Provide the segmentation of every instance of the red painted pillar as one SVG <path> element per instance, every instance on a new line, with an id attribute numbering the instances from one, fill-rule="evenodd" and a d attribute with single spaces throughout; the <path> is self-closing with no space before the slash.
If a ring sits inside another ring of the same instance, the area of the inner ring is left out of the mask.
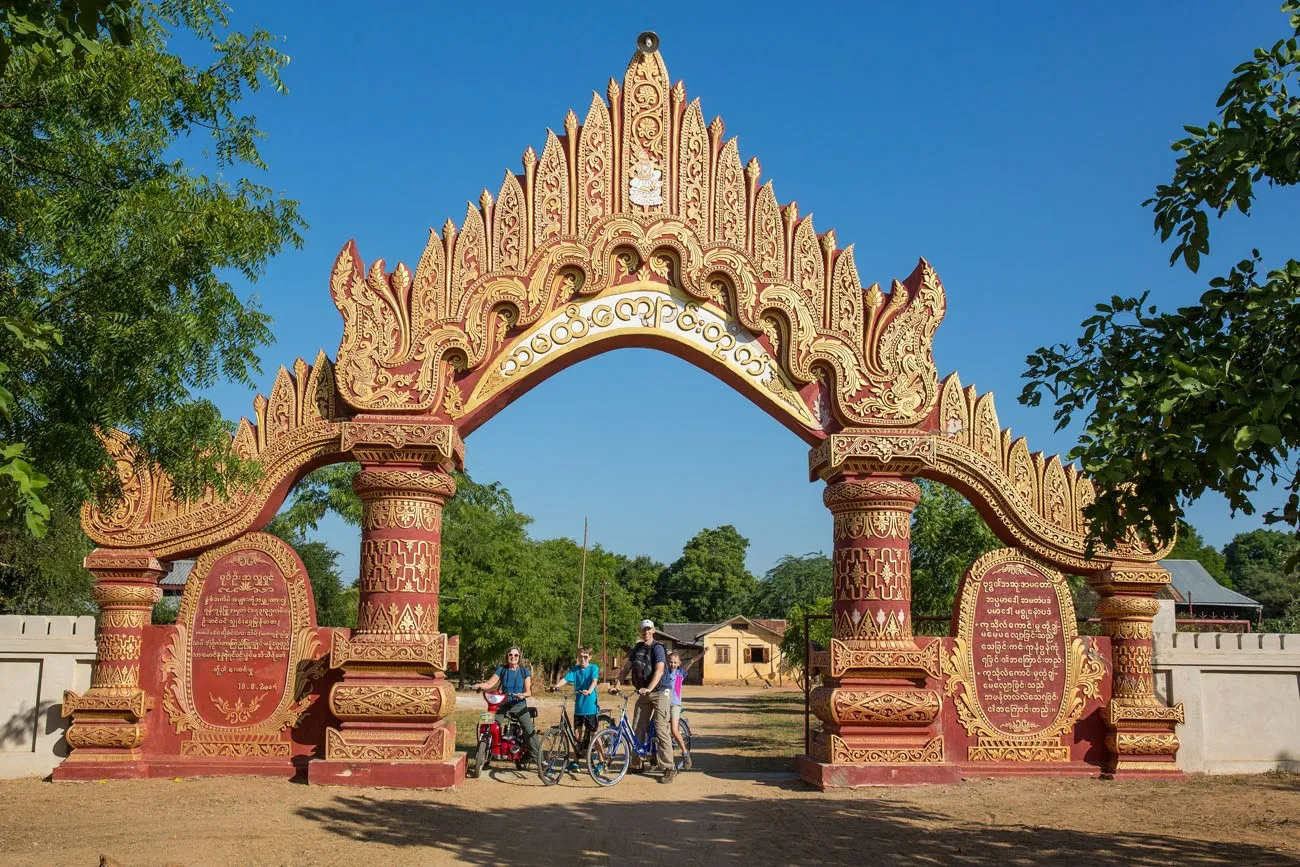
<path id="1" fill-rule="evenodd" d="M 833 635 L 828 676 L 810 695 L 811 707 L 823 724 L 811 739 L 811 755 L 800 758 L 799 771 L 806 781 L 823 788 L 898 782 L 945 782 L 960 779 L 956 767 L 946 762 L 937 723 L 942 702 L 939 688 L 940 648 L 936 639 L 920 647 L 913 637 L 911 619 L 910 518 L 921 494 L 917 485 L 906 477 L 879 473 L 844 473 L 830 478 L 823 498 L 834 519 L 833 597 Z"/>
<path id="2" fill-rule="evenodd" d="M 65 738 L 73 751 L 53 773 L 55 780 L 74 780 L 139 777 L 147 775 L 139 750 L 148 734 L 145 719 L 152 702 L 139 685 L 144 627 L 150 623 L 153 605 L 163 596 L 157 581 L 166 571 L 150 551 L 97 549 L 86 558 L 85 567 L 96 576 L 92 599 L 100 606 L 96 632 L 97 658 L 92 671 L 91 688 L 83 695 L 65 691 L 62 712 L 73 720 Z"/>
<path id="3" fill-rule="evenodd" d="M 357 627 L 349 637 L 337 636 L 331 651 L 331 667 L 343 669 L 343 678 L 330 690 L 329 707 L 341 724 L 327 731 L 324 760 L 310 763 L 307 776 L 312 783 L 410 788 L 450 788 L 464 779 L 465 757 L 455 751 L 455 726 L 448 718 L 455 704 L 454 688 L 444 675 L 448 661 L 448 637 L 438 629 L 441 517 L 444 503 L 456 492 L 447 464 L 447 426 L 418 426 L 388 420 L 354 422 L 360 429 L 345 433 L 366 447 L 354 451 L 363 465 L 353 484 L 363 503 L 362 540 Z M 412 448 L 412 443 L 427 442 L 427 448 Z"/>

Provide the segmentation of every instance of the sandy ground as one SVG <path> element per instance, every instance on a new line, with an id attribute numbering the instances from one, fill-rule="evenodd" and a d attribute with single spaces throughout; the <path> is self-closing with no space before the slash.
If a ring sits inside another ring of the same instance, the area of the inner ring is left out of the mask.
<path id="1" fill-rule="evenodd" d="M 228 779 L 54 785 L 36 780 L 0 781 L 0 865 L 97 865 L 102 854 L 123 865 L 214 865 L 603 864 L 1041 864 L 1300 865 L 1300 776 L 1193 777 L 1181 782 L 1120 783 L 1073 779 L 969 781 L 957 786 L 877 789 L 825 794 L 804 788 L 786 769 L 801 743 L 800 693 L 696 688 L 687 703 L 696 733 L 696 769 L 669 786 L 631 775 L 614 788 L 602 789 L 584 775 L 546 789 L 535 776 L 502 769 L 449 793 L 311 787 L 274 780 Z M 461 697 L 464 716 L 478 712 L 473 695 Z M 542 719 L 555 718 L 558 705 L 546 705 Z"/>

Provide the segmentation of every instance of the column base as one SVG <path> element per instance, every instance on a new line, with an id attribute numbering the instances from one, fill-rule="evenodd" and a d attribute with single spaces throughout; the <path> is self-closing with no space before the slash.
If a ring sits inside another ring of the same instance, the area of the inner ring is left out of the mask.
<path id="1" fill-rule="evenodd" d="M 962 776 L 961 770 L 955 765 L 946 763 L 930 764 L 841 764 L 825 762 L 808 755 L 796 756 L 796 771 L 804 782 L 822 791 L 830 789 L 904 785 L 953 784 L 961 782 Z"/>
<path id="2" fill-rule="evenodd" d="M 125 754 L 119 753 L 96 754 L 83 749 L 76 749 L 52 771 L 51 777 L 54 782 L 86 782 L 104 780 L 141 779 L 149 776 L 149 766 L 138 753 Z"/>
<path id="3" fill-rule="evenodd" d="M 441 761 L 397 762 L 351 760 L 313 760 L 307 766 L 307 782 L 312 785 L 353 786 L 404 789 L 454 789 L 462 783 L 466 774 L 467 760 L 465 754 L 456 754 L 453 758 Z"/>
<path id="4" fill-rule="evenodd" d="M 1185 775 L 1181 768 L 1173 761 L 1166 762 L 1154 761 L 1120 760 L 1112 770 L 1102 773 L 1102 779 L 1116 780 L 1183 779 Z"/>

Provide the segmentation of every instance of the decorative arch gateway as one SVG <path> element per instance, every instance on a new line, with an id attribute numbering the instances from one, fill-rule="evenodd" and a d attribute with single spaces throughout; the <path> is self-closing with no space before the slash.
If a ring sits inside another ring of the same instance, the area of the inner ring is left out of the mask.
<path id="1" fill-rule="evenodd" d="M 743 163 L 735 140 L 670 78 L 651 33 L 604 98 L 594 95 L 582 124 L 571 110 L 541 151 L 525 150 L 522 175 L 507 171 L 496 196 L 485 190 L 460 223 L 433 233 L 415 268 L 364 262 L 352 241 L 341 250 L 329 286 L 345 325 L 337 360 L 295 361 L 238 426 L 234 447 L 264 470 L 262 485 L 230 496 L 177 502 L 167 475 L 134 459 L 127 436 L 110 436 L 126 495 L 110 512 L 86 506 L 83 527 L 100 547 L 86 559 L 97 580 L 99 654 L 89 692 L 64 697 L 72 754 L 56 772 L 58 779 L 185 773 L 284 773 L 290 762 L 307 760 L 312 782 L 422 786 L 454 786 L 465 773 L 448 716 L 455 698 L 443 675 L 454 653 L 438 626 L 439 540 L 442 504 L 456 492 L 450 472 L 464 464 L 463 438 L 521 394 L 570 364 L 618 346 L 658 347 L 717 375 L 808 443 L 810 478 L 823 481 L 834 532 L 833 641 L 814 661 L 826 675 L 812 702 L 822 727 L 798 765 L 803 778 L 820 787 L 896 781 L 955 780 L 974 763 L 983 772 L 1174 774 L 1182 707 L 1166 707 L 1155 697 L 1150 666 L 1154 593 L 1169 580 L 1155 552 L 1136 543 L 1086 556 L 1082 510 L 1094 497 L 1092 482 L 1056 457 L 1045 458 L 999 425 L 992 396 L 937 376 L 930 345 L 946 308 L 943 284 L 924 259 L 902 282 L 862 287 L 853 253 L 792 204 L 780 205 L 756 158 Z M 354 484 L 364 503 L 358 628 L 320 631 L 293 614 L 293 637 L 273 653 L 258 641 L 281 624 L 247 629 L 247 578 L 292 588 L 295 557 L 256 531 L 273 516 L 294 484 L 313 468 L 350 459 L 362 464 Z M 967 496 L 1009 548 L 966 574 L 952 638 L 914 638 L 910 610 L 909 524 L 921 477 L 948 484 Z M 292 655 L 270 680 L 279 708 L 269 721 L 223 725 L 208 705 L 247 710 L 238 693 L 218 696 L 212 670 L 256 688 L 262 659 Z M 205 571 L 186 587 L 188 620 L 174 627 L 146 626 L 166 561 L 199 554 Z M 1058 569 L 1082 575 L 1097 592 L 1105 637 L 1079 639 Z"/>

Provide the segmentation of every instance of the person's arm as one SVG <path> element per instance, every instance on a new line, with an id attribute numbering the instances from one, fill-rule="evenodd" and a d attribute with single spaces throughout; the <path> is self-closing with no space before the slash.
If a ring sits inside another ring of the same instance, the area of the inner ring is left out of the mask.
<path id="1" fill-rule="evenodd" d="M 565 683 L 571 682 L 572 672 L 568 672 L 561 676 L 555 683 L 552 688 L 554 690 L 558 690 Z"/>
<path id="2" fill-rule="evenodd" d="M 498 685 L 500 679 L 495 671 L 490 679 L 474 684 L 473 688 L 477 690 L 489 690 Z"/>
<path id="3" fill-rule="evenodd" d="M 690 662 L 682 666 L 681 669 L 684 672 L 688 671 L 697 662 L 703 658 L 703 653 L 691 658 Z"/>
<path id="4" fill-rule="evenodd" d="M 588 687 L 582 691 L 582 695 L 590 695 L 595 691 L 599 682 L 600 671 L 598 666 L 592 665 L 593 671 Z"/>
<path id="5" fill-rule="evenodd" d="M 520 695 L 521 698 L 527 698 L 531 697 L 531 685 L 532 679 L 530 674 L 524 678 L 524 686 L 523 691 Z"/>
<path id="6" fill-rule="evenodd" d="M 627 674 L 630 668 L 631 658 L 631 654 L 629 654 L 627 659 L 613 680 L 611 689 L 616 690 L 618 689 L 623 679 Z"/>

